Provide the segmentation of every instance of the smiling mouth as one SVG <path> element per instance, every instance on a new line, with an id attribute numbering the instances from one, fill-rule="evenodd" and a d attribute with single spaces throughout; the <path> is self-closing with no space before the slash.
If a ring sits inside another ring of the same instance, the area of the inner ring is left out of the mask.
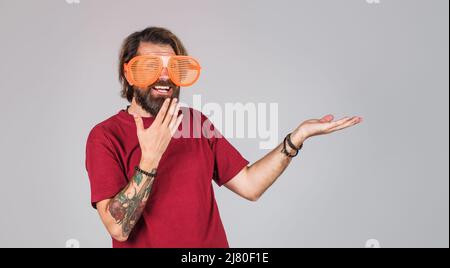
<path id="1" fill-rule="evenodd" d="M 169 86 L 155 86 L 151 88 L 152 90 L 153 91 L 160 95 L 170 95 L 172 92 L 173 91 L 171 87 Z"/>

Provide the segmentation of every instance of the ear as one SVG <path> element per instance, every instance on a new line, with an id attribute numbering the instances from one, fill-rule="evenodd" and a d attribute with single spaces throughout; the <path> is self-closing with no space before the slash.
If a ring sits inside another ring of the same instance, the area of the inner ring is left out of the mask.
<path id="1" fill-rule="evenodd" d="M 130 86 L 133 86 L 133 82 L 132 84 L 128 71 L 128 67 L 126 63 L 125 62 L 123 67 L 124 71 L 124 74 L 126 79 Z"/>

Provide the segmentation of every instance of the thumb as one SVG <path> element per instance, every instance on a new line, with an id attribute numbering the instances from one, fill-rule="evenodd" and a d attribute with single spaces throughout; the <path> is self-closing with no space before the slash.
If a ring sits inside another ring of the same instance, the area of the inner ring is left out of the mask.
<path id="1" fill-rule="evenodd" d="M 134 114 L 133 113 L 133 118 L 134 118 L 136 125 L 138 133 L 139 132 L 144 130 L 144 126 L 142 117 L 138 116 L 140 115 Z"/>
<path id="2" fill-rule="evenodd" d="M 327 115 L 320 119 L 320 122 L 323 123 L 331 122 L 334 118 L 334 116 L 330 114 Z"/>

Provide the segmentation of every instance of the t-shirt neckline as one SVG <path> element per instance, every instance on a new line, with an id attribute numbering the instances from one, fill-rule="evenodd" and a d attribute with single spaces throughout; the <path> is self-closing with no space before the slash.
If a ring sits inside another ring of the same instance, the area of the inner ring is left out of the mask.
<path id="1" fill-rule="evenodd" d="M 121 120 L 126 122 L 129 123 L 135 124 L 134 119 L 134 117 L 130 114 L 129 114 L 127 110 L 130 106 L 125 107 L 127 108 L 121 110 L 118 112 L 118 116 Z M 148 117 L 142 117 L 143 121 L 145 125 L 152 123 L 154 121 L 154 117 L 152 116 Z"/>

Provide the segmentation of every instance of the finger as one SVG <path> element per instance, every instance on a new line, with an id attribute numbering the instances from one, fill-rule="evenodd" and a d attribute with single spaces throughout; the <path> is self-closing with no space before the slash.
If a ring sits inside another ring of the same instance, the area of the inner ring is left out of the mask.
<path id="1" fill-rule="evenodd" d="M 162 124 L 164 117 L 166 113 L 170 102 L 170 98 L 166 98 L 162 106 L 155 119 L 154 123 Z"/>
<path id="2" fill-rule="evenodd" d="M 170 106 L 168 110 L 167 114 L 164 119 L 162 124 L 168 126 L 174 114 L 176 106 L 177 106 L 177 100 L 175 97 L 171 102 Z"/>
<path id="3" fill-rule="evenodd" d="M 328 130 L 329 132 L 333 132 L 347 128 L 356 124 L 360 123 L 361 121 L 360 117 L 353 117 L 352 120 L 350 120 L 344 123 L 333 128 Z"/>
<path id="4" fill-rule="evenodd" d="M 180 116 L 178 116 L 172 128 L 171 129 L 171 135 L 173 136 L 174 134 L 177 130 L 179 126 L 182 121 L 184 115 L 182 114 L 184 113 L 180 114 Z"/>
<path id="5" fill-rule="evenodd" d="M 359 118 L 357 117 L 355 117 L 350 120 L 340 125 L 328 130 L 328 134 L 329 133 L 341 130 L 352 126 L 360 122 Z"/>
<path id="6" fill-rule="evenodd" d="M 179 102 L 176 106 L 174 114 L 171 119 L 170 123 L 169 124 L 169 128 L 172 129 L 177 119 L 179 111 L 180 111 L 180 106 L 181 106 Z"/>
<path id="7" fill-rule="evenodd" d="M 334 119 L 334 116 L 330 114 L 328 115 L 327 115 L 320 119 L 319 121 L 323 123 L 330 122 Z"/>
<path id="8" fill-rule="evenodd" d="M 142 117 L 138 116 L 140 115 L 134 114 L 133 113 L 133 118 L 134 118 L 137 130 L 137 132 L 140 132 L 144 130 L 144 126 Z"/>
<path id="9" fill-rule="evenodd" d="M 339 120 L 334 122 L 330 122 L 327 128 L 327 129 L 331 129 L 341 125 L 353 119 L 353 117 L 345 117 Z"/>

